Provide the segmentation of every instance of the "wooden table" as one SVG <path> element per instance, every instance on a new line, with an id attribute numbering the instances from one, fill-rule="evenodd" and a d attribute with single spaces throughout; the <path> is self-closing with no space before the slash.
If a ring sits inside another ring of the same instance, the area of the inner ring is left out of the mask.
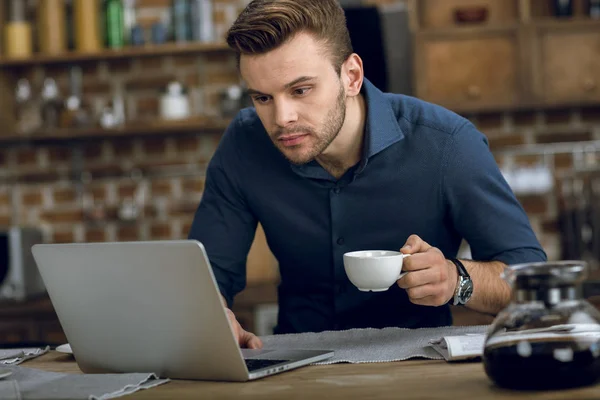
<path id="1" fill-rule="evenodd" d="M 164 385 L 132 394 L 124 399 L 195 399 L 199 398 L 276 399 L 315 399 L 326 398 L 330 400 L 351 398 L 440 399 L 600 399 L 600 385 L 576 389 L 551 392 L 519 392 L 500 389 L 494 386 L 485 374 L 482 364 L 477 362 L 459 363 L 448 363 L 444 361 L 422 360 L 408 360 L 410 361 L 364 364 L 337 364 L 322 366 L 309 366 L 250 382 L 236 383 L 174 380 Z M 24 363 L 23 366 L 57 372 L 81 373 L 72 357 L 52 351 L 50 353 Z"/>

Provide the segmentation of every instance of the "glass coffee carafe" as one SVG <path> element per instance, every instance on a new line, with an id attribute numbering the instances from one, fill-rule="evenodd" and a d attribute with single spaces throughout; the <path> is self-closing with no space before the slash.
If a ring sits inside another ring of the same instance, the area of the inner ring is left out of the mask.
<path id="1" fill-rule="evenodd" d="M 512 300 L 509 306 L 498 314 L 488 332 L 485 343 L 483 360 L 486 373 L 498 386 L 514 389 L 554 389 L 581 386 L 595 383 L 600 377 L 600 312 L 582 298 L 581 287 L 587 273 L 587 264 L 581 260 L 522 264 L 508 267 L 502 276 L 512 287 Z"/>

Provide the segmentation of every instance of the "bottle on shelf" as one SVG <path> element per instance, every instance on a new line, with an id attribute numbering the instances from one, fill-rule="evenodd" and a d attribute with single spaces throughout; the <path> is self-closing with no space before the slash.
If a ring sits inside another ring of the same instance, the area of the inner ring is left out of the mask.
<path id="1" fill-rule="evenodd" d="M 65 0 L 65 19 L 66 17 L 65 26 L 65 30 L 67 46 L 67 49 L 72 50 L 76 50 L 75 39 L 75 18 L 74 13 L 73 0 Z"/>
<path id="2" fill-rule="evenodd" d="M 129 45 L 135 45 L 133 38 L 134 34 L 134 28 L 136 25 L 136 0 L 123 0 L 123 20 L 124 42 Z"/>
<path id="3" fill-rule="evenodd" d="M 82 74 L 81 67 L 78 66 L 70 68 L 70 93 L 66 100 L 60 116 L 59 126 L 62 128 L 83 128 L 88 127 L 91 123 L 90 114 L 83 103 L 82 90 Z"/>
<path id="4" fill-rule="evenodd" d="M 32 55 L 33 51 L 32 27 L 27 18 L 26 11 L 26 2 L 22 0 L 4 0 L 7 1 L 1 5 L 7 5 L 7 15 L 3 30 L 4 42 L 4 56 L 17 58 L 28 57 Z"/>
<path id="5" fill-rule="evenodd" d="M 39 113 L 39 109 L 33 98 L 31 85 L 28 79 L 20 78 L 17 83 L 15 92 L 16 114 L 16 119 L 17 131 L 21 134 L 29 134 L 34 132 L 40 128 L 41 124 L 41 119 Z"/>
<path id="6" fill-rule="evenodd" d="M 178 42 L 186 42 L 191 40 L 192 38 L 190 19 L 191 12 L 190 11 L 190 2 L 187 0 L 172 0 L 171 8 L 172 22 L 172 33 L 173 41 Z"/>
<path id="7" fill-rule="evenodd" d="M 167 40 L 167 29 L 163 23 L 161 22 L 156 22 L 152 24 L 151 29 L 151 40 L 153 44 L 164 44 Z"/>
<path id="8" fill-rule="evenodd" d="M 136 25 L 132 27 L 130 36 L 128 44 L 131 46 L 142 46 L 146 43 L 145 36 L 145 32 L 143 27 L 139 25 Z"/>
<path id="9" fill-rule="evenodd" d="M 104 27 L 106 47 L 112 49 L 121 49 L 124 45 L 124 14 L 123 3 L 119 0 L 104 0 L 104 19 L 105 25 Z"/>
<path id="10" fill-rule="evenodd" d="M 113 104 L 113 108 L 115 119 L 116 124 L 119 126 L 124 126 L 126 122 L 125 101 L 123 93 L 121 87 L 114 93 L 112 102 Z"/>
<path id="11" fill-rule="evenodd" d="M 80 52 L 87 53 L 96 52 L 100 51 L 102 47 L 100 37 L 100 9 L 98 0 L 73 0 L 73 17 L 75 49 Z"/>
<path id="12" fill-rule="evenodd" d="M 196 41 L 205 42 L 213 42 L 215 39 L 215 31 L 213 19 L 213 4 L 212 0 L 191 0 L 191 21 L 192 39 Z"/>
<path id="13" fill-rule="evenodd" d="M 56 81 L 52 78 L 45 78 L 41 95 L 42 102 L 41 109 L 41 118 L 44 129 L 54 129 L 58 128 L 62 105 L 58 88 Z"/>
<path id="14" fill-rule="evenodd" d="M 61 113 L 59 127 L 70 129 L 84 128 L 90 125 L 90 120 L 89 115 L 83 107 L 80 97 L 70 95 L 65 101 L 64 107 Z"/>
<path id="15" fill-rule="evenodd" d="M 66 29 L 67 25 L 66 18 L 66 8 L 64 0 L 46 0 L 39 3 L 37 10 L 37 32 L 39 48 L 40 52 L 47 54 L 59 54 L 67 50 L 67 34 Z"/>
<path id="16" fill-rule="evenodd" d="M 174 81 L 168 84 L 165 95 L 164 93 L 160 99 L 160 112 L 162 120 L 180 120 L 189 118 L 191 112 L 189 99 L 181 83 Z"/>
<path id="17" fill-rule="evenodd" d="M 110 129 L 122 127 L 126 124 L 125 105 L 123 91 L 122 87 L 117 87 L 110 104 L 104 107 L 100 114 L 99 122 L 100 126 L 106 129 Z"/>
<path id="18" fill-rule="evenodd" d="M 243 88 L 239 85 L 232 85 L 225 90 L 221 93 L 220 110 L 220 114 L 224 117 L 231 118 L 235 116 L 243 106 Z"/>

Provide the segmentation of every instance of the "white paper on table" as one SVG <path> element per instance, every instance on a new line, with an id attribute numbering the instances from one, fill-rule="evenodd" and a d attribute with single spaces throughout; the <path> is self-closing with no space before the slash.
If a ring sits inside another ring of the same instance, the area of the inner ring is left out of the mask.
<path id="1" fill-rule="evenodd" d="M 450 361 L 465 360 L 480 357 L 484 354 L 483 353 L 486 336 L 485 334 L 465 334 L 467 335 L 453 336 L 445 336 L 439 339 L 430 341 L 430 346 L 444 357 L 445 361 Z"/>

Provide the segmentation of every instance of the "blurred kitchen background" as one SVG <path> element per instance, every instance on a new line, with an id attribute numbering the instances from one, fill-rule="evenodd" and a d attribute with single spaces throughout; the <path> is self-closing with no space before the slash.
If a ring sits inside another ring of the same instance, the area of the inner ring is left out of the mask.
<path id="1" fill-rule="evenodd" d="M 248 101 L 236 70 L 235 58 L 224 43 L 224 33 L 249 0 L 0 0 L 0 344 L 47 343 L 60 344 L 66 340 L 36 272 L 29 248 L 34 243 L 185 239 L 204 187 L 204 171 L 228 122 Z M 366 76 L 382 90 L 412 95 L 447 107 L 470 119 L 487 137 L 504 175 L 523 205 L 540 240 L 550 259 L 586 259 L 595 267 L 600 254 L 600 0 L 342 0 L 355 49 L 363 58 Z M 260 228 L 248 259 L 248 287 L 237 299 L 234 309 L 243 325 L 259 334 L 269 334 L 276 317 L 277 266 Z M 457 310 L 456 324 L 489 323 L 488 317 Z M 462 254 L 469 255 L 466 243 Z"/>

